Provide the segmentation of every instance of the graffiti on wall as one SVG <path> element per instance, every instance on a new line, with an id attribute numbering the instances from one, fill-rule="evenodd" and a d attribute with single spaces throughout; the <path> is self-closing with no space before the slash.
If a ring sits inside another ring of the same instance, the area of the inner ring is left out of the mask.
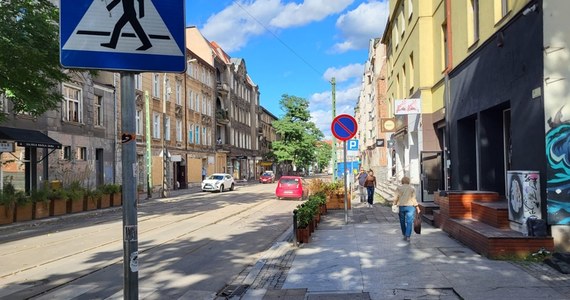
<path id="1" fill-rule="evenodd" d="M 508 206 L 509 220 L 521 224 L 525 224 L 528 217 L 535 216 L 541 218 L 540 184 L 539 181 L 539 172 L 535 171 L 507 171 L 508 193 Z"/>
<path id="2" fill-rule="evenodd" d="M 552 225 L 570 225 L 570 120 L 563 120 L 562 110 L 565 106 L 562 106 L 553 118 L 548 119 L 548 124 L 550 128 L 546 134 L 546 141 L 547 173 L 547 205 L 548 223 Z"/>

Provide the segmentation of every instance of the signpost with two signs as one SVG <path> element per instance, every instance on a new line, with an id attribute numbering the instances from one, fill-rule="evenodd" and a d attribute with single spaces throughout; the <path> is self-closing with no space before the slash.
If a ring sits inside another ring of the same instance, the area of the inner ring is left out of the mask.
<path id="1" fill-rule="evenodd" d="M 348 195 L 347 182 L 347 141 L 354 137 L 356 133 L 358 128 L 356 120 L 351 116 L 347 114 L 341 114 L 334 118 L 331 124 L 331 129 L 332 133 L 335 137 L 343 142 L 343 147 L 344 169 L 344 189 L 345 191 L 344 196 L 345 220 L 345 224 L 348 224 L 348 220 L 347 195 Z"/>

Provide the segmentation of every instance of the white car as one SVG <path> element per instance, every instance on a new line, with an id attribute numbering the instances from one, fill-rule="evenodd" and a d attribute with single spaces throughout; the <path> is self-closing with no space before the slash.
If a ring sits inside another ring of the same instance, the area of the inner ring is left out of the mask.
<path id="1" fill-rule="evenodd" d="M 201 186 L 202 191 L 218 192 L 222 192 L 226 190 L 233 191 L 235 186 L 235 182 L 233 178 L 230 174 L 222 173 L 216 173 L 209 176 L 204 180 L 202 181 Z"/>

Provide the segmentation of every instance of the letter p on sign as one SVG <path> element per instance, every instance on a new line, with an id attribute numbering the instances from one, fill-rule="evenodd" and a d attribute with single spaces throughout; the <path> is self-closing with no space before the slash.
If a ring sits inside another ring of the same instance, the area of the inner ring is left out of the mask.
<path id="1" fill-rule="evenodd" d="M 354 139 L 352 140 L 347 141 L 347 150 L 350 151 L 357 151 L 358 149 L 358 140 Z"/>

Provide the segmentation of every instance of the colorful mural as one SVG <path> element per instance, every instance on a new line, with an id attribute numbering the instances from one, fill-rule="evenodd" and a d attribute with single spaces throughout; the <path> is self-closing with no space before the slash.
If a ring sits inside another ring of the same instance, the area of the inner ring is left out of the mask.
<path id="1" fill-rule="evenodd" d="M 555 117 L 548 120 L 548 124 L 550 128 L 546 135 L 546 154 L 548 163 L 547 168 L 547 213 L 548 215 L 547 220 L 550 225 L 566 225 L 570 224 L 570 120 L 562 121 L 562 110 L 565 106 L 562 106 L 555 115 Z"/>

